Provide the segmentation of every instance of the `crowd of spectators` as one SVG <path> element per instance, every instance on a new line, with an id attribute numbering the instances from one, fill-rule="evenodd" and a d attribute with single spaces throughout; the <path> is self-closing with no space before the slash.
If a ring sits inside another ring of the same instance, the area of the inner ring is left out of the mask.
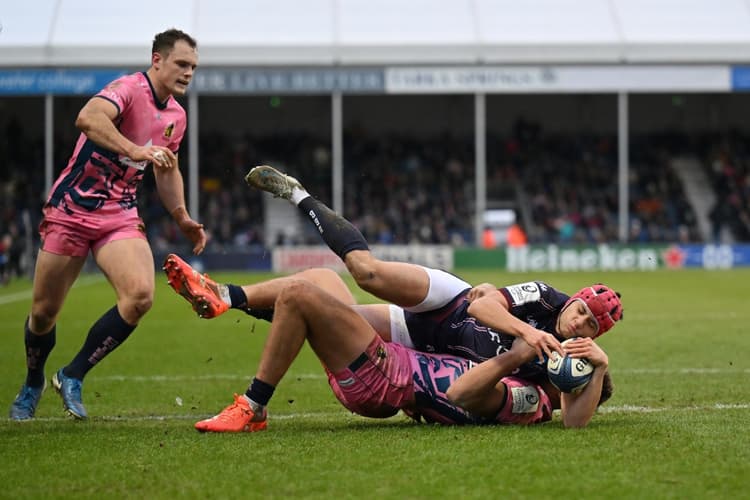
<path id="1" fill-rule="evenodd" d="M 0 163 L 3 167 L 3 174 L 0 180 L 0 286 L 15 278 L 25 274 L 29 266 L 27 248 L 37 239 L 36 228 L 39 222 L 44 185 L 43 166 L 43 147 L 28 138 L 17 120 L 9 120 L 2 132 L 5 140 L 0 140 Z"/>
<path id="2" fill-rule="evenodd" d="M 519 120 L 511 137 L 494 140 L 488 182 L 520 183 L 531 212 L 531 224 L 526 229 L 531 243 L 597 243 L 618 241 L 618 209 L 619 205 L 617 140 L 616 136 L 583 134 L 543 134 L 540 125 Z M 701 240 L 695 214 L 671 165 L 673 154 L 672 141 L 663 141 L 661 137 L 634 137 L 631 142 L 628 178 L 629 214 L 628 242 L 692 242 Z"/>
<path id="3" fill-rule="evenodd" d="M 343 214 L 357 225 L 372 244 L 444 243 L 458 246 L 474 244 L 474 138 L 446 135 L 426 139 L 394 135 L 373 135 L 356 128 L 345 131 Z M 526 207 L 515 207 L 520 215 L 525 209 L 528 216 L 519 220 L 531 243 L 593 243 L 618 241 L 618 177 L 616 136 L 586 134 L 548 134 L 538 125 L 520 120 L 507 136 L 488 135 L 487 197 L 501 196 L 526 200 Z M 310 233 L 265 235 L 263 194 L 244 185 L 243 177 L 252 165 L 268 163 L 301 178 L 312 194 L 330 205 L 332 184 L 330 139 L 296 132 L 260 137 L 243 134 L 204 133 L 200 138 L 200 218 L 210 233 L 210 250 L 220 251 L 277 244 L 318 244 L 318 235 Z M 750 156 L 742 136 L 691 138 L 653 135 L 631 139 L 629 190 L 629 242 L 700 242 L 694 212 L 670 163 L 673 157 L 691 150 L 708 166 L 719 199 L 711 215 L 717 241 L 722 230 L 731 232 L 735 241 L 750 241 Z M 13 119 L 3 132 L 6 140 L 0 142 L 0 159 L 6 167 L 0 186 L 0 278 L 5 281 L 24 272 L 22 258 L 28 241 L 38 245 L 37 227 L 44 197 L 43 145 L 27 135 Z M 159 201 L 150 175 L 146 175 L 140 209 L 155 251 L 167 251 L 184 242 Z M 57 137 L 55 152 L 55 176 L 66 162 L 71 146 Z M 187 158 L 184 151 L 180 158 L 187 181 Z"/>
<path id="4" fill-rule="evenodd" d="M 716 193 L 716 202 L 710 213 L 713 240 L 718 243 L 724 242 L 728 239 L 733 239 L 739 241 L 750 241 L 750 150 L 747 138 L 739 134 L 733 133 L 720 138 L 716 138 L 711 141 L 705 141 L 701 150 L 703 154 L 703 164 L 706 165 Z"/>
<path id="5" fill-rule="evenodd" d="M 383 244 L 407 244 L 411 243 L 467 245 L 473 243 L 473 222 L 475 190 L 473 160 L 473 141 L 469 138 L 457 138 L 447 135 L 426 140 L 394 136 L 370 137 L 360 131 L 354 131 L 347 134 L 345 141 L 344 168 L 344 215 L 356 224 L 369 242 Z"/>
<path id="6" fill-rule="evenodd" d="M 375 244 L 433 244 L 474 245 L 474 200 L 475 194 L 473 138 L 445 135 L 428 139 L 392 135 L 372 136 L 357 129 L 346 132 L 344 143 L 344 172 L 343 213 Z M 510 136 L 488 138 L 488 198 L 500 193 L 510 197 L 519 187 L 528 201 L 531 222 L 525 229 L 531 243 L 594 243 L 618 241 L 618 185 L 617 142 L 615 137 L 587 135 L 544 135 L 538 126 L 521 121 Z M 260 193 L 247 188 L 241 180 L 251 165 L 268 163 L 302 179 L 311 193 L 331 205 L 331 156 L 328 141 L 300 134 L 266 137 L 239 136 L 235 138 L 214 134 L 201 136 L 201 218 L 211 230 L 212 246 L 223 248 L 264 244 L 267 240 L 279 244 L 316 244 L 320 241 L 315 233 L 264 235 L 264 209 Z M 695 214 L 670 163 L 672 149 L 669 141 L 662 143 L 642 137 L 633 140 L 629 176 L 629 242 L 700 242 Z M 144 213 L 156 244 L 172 245 L 180 240 L 153 195 Z"/>

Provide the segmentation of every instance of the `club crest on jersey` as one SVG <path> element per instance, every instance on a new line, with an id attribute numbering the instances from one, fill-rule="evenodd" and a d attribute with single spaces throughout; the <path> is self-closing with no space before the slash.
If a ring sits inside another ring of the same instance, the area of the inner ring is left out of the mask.
<path id="1" fill-rule="evenodd" d="M 382 360 L 383 358 L 384 360 L 387 356 L 387 354 L 385 348 L 382 346 L 378 346 L 376 352 L 377 357 Z"/>
<path id="2" fill-rule="evenodd" d="M 164 137 L 169 138 L 172 136 L 174 129 L 175 125 L 174 123 L 170 123 L 165 129 L 163 135 Z"/>

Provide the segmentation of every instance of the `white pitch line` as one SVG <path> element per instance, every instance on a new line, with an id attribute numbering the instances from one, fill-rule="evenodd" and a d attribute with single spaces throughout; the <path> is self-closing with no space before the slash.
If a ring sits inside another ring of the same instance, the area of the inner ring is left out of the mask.
<path id="1" fill-rule="evenodd" d="M 750 403 L 717 403 L 712 405 L 677 407 L 654 407 L 630 405 L 613 406 L 607 407 L 606 405 L 599 408 L 598 413 L 609 414 L 650 413 L 668 412 L 672 411 L 681 412 L 708 411 L 746 410 L 750 409 Z M 212 415 L 188 414 L 170 414 L 168 415 L 121 416 L 97 416 L 91 417 L 91 421 L 114 422 L 136 422 L 182 420 L 199 420 Z M 269 420 L 311 419 L 328 418 L 344 418 L 370 420 L 365 417 L 358 416 L 343 409 L 339 412 L 312 412 L 281 414 L 276 415 L 271 411 L 269 415 Z M 46 417 L 36 418 L 32 421 L 50 422 L 73 421 L 70 417 L 62 416 L 60 417 Z"/>
<path id="2" fill-rule="evenodd" d="M 5 295 L 0 295 L 0 305 L 2 305 L 29 300 L 32 298 L 33 289 L 29 289 Z M 74 283 L 73 288 L 84 287 L 104 281 L 105 277 L 101 275 L 91 275 L 89 276 L 84 276 L 80 278 Z"/>
<path id="3" fill-rule="evenodd" d="M 683 320 L 699 320 L 703 321 L 716 320 L 735 320 L 740 317 L 746 317 L 747 313 L 743 312 L 716 310 L 718 311 L 701 311 L 687 314 L 681 313 L 678 319 Z M 675 315 L 667 313 L 653 313 L 647 312 L 645 313 L 635 313 L 627 317 L 628 321 L 644 321 L 648 322 L 657 321 L 668 321 L 675 322 Z"/>
<path id="4" fill-rule="evenodd" d="M 182 382 L 224 380 L 252 380 L 252 374 L 225 374 L 183 375 L 123 375 L 93 376 L 98 380 L 103 381 L 126 382 L 140 382 L 144 383 L 155 382 Z M 703 375 L 729 375 L 750 374 L 750 368 L 725 369 L 719 368 L 694 368 L 672 369 L 625 368 L 612 370 L 613 375 Z M 309 373 L 297 374 L 289 373 L 286 378 L 291 379 L 315 380 L 328 379 L 324 373 Z"/>
<path id="5" fill-rule="evenodd" d="M 750 368 L 699 368 L 666 369 L 652 368 L 628 368 L 618 369 L 616 368 L 611 370 L 614 375 L 665 375 L 688 374 L 703 375 L 726 374 L 750 374 Z"/>
<path id="6" fill-rule="evenodd" d="M 223 380 L 244 380 L 249 381 L 253 378 L 253 374 L 207 374 L 204 375 L 115 375 L 96 377 L 97 380 L 105 381 L 126 382 L 185 382 L 200 381 Z M 326 374 L 288 374 L 286 379 L 311 379 L 315 380 L 322 379 L 327 379 Z"/>
<path id="7" fill-rule="evenodd" d="M 597 411 L 600 413 L 649 413 L 671 411 L 690 411 L 723 410 L 750 409 L 750 403 L 717 403 L 713 405 L 701 406 L 673 407 L 652 407 L 632 405 L 610 406 L 601 406 Z"/>
<path id="8" fill-rule="evenodd" d="M 89 418 L 94 421 L 119 422 L 134 422 L 157 421 L 180 420 L 198 420 L 212 416 L 208 414 L 203 415 L 197 414 L 172 414 L 168 415 L 121 416 L 94 416 Z M 309 419 L 335 417 L 357 417 L 354 415 L 343 410 L 340 412 L 312 412 L 272 415 L 272 420 L 305 419 Z M 33 421 L 49 422 L 62 421 L 74 421 L 70 416 L 62 416 L 60 417 L 44 417 L 34 418 Z"/>

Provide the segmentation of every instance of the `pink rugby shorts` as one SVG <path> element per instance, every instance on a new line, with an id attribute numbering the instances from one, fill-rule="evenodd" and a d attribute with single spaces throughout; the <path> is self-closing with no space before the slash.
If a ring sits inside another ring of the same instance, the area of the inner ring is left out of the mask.
<path id="1" fill-rule="evenodd" d="M 411 366 L 407 350 L 401 345 L 384 342 L 380 337 L 376 336 L 364 352 L 345 369 L 335 373 L 327 370 L 329 382 L 335 395 L 346 408 L 359 415 L 376 418 L 386 418 L 394 415 L 404 406 L 413 403 L 414 395 Z"/>
<path id="2" fill-rule="evenodd" d="M 69 256 L 83 257 L 87 256 L 90 250 L 95 251 L 111 241 L 136 238 L 146 240 L 145 231 L 145 226 L 141 218 L 136 215 L 131 216 L 99 217 L 82 217 L 76 215 L 61 217 L 57 214 L 53 217 L 45 210 L 45 217 L 40 224 L 39 233 L 42 241 L 41 248 L 46 251 L 55 254 Z"/>

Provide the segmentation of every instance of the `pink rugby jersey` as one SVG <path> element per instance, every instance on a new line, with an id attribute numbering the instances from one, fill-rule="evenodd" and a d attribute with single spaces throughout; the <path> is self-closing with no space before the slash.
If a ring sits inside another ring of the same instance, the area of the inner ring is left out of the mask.
<path id="1" fill-rule="evenodd" d="M 552 417 L 552 406 L 549 398 L 540 385 L 513 377 L 506 377 L 502 379 L 506 387 L 506 398 L 498 414 L 493 418 L 484 418 L 475 416 L 450 402 L 446 396 L 449 385 L 475 363 L 459 357 L 410 351 L 413 374 L 414 392 L 416 411 L 404 410 L 411 418 L 445 424 L 533 424 L 549 421 Z"/>
<path id="2" fill-rule="evenodd" d="M 52 219 L 80 215 L 105 217 L 120 216 L 137 213 L 136 192 L 143 178 L 148 161 L 134 161 L 123 155 L 119 155 L 96 144 L 81 133 L 70 161 L 54 184 L 46 204 L 45 217 Z M 177 152 L 186 128 L 186 117 L 184 109 L 171 95 L 165 103 L 159 103 L 145 71 L 124 76 L 110 83 L 95 96 L 113 102 L 119 111 L 115 124 L 120 132 L 138 146 L 160 145 Z"/>

